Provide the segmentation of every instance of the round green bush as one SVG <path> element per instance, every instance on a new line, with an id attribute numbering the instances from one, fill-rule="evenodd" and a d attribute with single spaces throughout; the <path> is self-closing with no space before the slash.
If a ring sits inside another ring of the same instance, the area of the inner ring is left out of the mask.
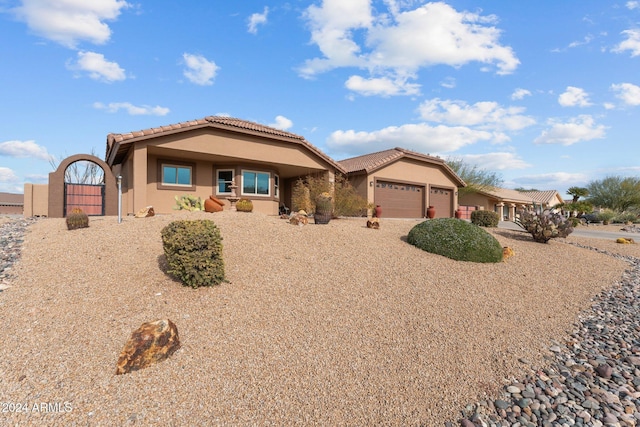
<path id="1" fill-rule="evenodd" d="M 172 222 L 163 228 L 161 232 L 163 247 L 168 266 L 168 272 L 178 278 L 186 285 L 194 288 L 217 285 L 224 281 L 225 277 L 222 253 L 222 238 L 219 230 L 212 220 L 181 220 Z"/>
<path id="2" fill-rule="evenodd" d="M 503 255 L 503 248 L 495 237 L 480 227 L 460 219 L 450 218 L 440 218 L 425 221 L 413 227 L 408 234 L 407 242 L 428 252 L 444 256 L 456 260 L 486 263 L 493 262 L 501 262 Z"/>
<path id="3" fill-rule="evenodd" d="M 500 217 L 498 213 L 493 211 L 480 210 L 476 210 L 471 212 L 471 222 L 476 225 L 483 227 L 498 227 Z"/>

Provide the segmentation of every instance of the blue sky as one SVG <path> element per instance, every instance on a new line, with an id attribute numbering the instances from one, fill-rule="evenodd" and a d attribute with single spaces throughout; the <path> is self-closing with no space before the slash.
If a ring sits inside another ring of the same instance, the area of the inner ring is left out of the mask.
<path id="1" fill-rule="evenodd" d="M 440 2 L 409 0 L 224 1 L 0 0 L 0 191 L 22 192 L 24 182 L 45 183 L 52 168 L 50 160 L 93 151 L 103 158 L 107 133 L 122 133 L 216 115 L 227 115 L 276 127 L 301 135 L 336 160 L 398 146 L 446 158 L 452 157 L 500 174 L 506 188 L 557 189 L 564 197 L 566 189 L 609 176 L 640 176 L 640 1 L 542 0 L 536 2 L 467 0 Z"/>

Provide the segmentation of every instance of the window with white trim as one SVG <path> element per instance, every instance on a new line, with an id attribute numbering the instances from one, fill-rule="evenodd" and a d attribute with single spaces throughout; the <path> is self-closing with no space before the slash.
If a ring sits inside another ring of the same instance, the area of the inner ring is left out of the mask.
<path id="1" fill-rule="evenodd" d="M 231 194 L 231 188 L 232 182 L 234 178 L 234 169 L 221 169 L 217 171 L 217 185 L 216 183 L 217 188 L 216 193 L 219 194 Z"/>
<path id="2" fill-rule="evenodd" d="M 270 196 L 270 173 L 266 172 L 253 171 L 249 170 L 242 170 L 242 195 L 255 195 Z"/>
<path id="3" fill-rule="evenodd" d="M 279 177 L 278 175 L 274 175 L 274 197 L 277 199 L 279 199 Z"/>
<path id="4" fill-rule="evenodd" d="M 192 167 L 183 165 L 162 164 L 162 176 L 161 181 L 163 185 L 182 186 L 188 187 L 192 186 Z"/>

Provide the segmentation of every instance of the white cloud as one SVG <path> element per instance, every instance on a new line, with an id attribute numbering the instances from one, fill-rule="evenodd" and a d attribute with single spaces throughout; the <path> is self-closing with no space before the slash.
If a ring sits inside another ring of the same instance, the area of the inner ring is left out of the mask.
<path id="1" fill-rule="evenodd" d="M 115 113 L 121 110 L 125 110 L 130 115 L 142 115 L 165 116 L 170 112 L 169 108 L 157 106 L 154 107 L 145 105 L 137 106 L 127 102 L 103 104 L 104 103 L 96 102 L 92 106 L 97 109 L 104 110 L 110 113 Z"/>
<path id="2" fill-rule="evenodd" d="M 626 6 L 629 10 L 633 10 L 639 8 L 640 8 L 640 1 L 635 1 L 628 1 L 626 2 Z"/>
<path id="3" fill-rule="evenodd" d="M 630 29 L 622 32 L 627 38 L 627 39 L 623 41 L 614 48 L 612 52 L 622 53 L 627 50 L 631 51 L 631 57 L 640 56 L 640 29 Z"/>
<path id="4" fill-rule="evenodd" d="M 559 104 L 564 107 L 574 107 L 572 106 L 586 107 L 592 105 L 589 101 L 589 97 L 587 93 L 581 88 L 570 86 L 568 86 L 565 92 L 560 95 L 558 99 Z"/>
<path id="5" fill-rule="evenodd" d="M 293 126 L 293 122 L 289 119 L 281 115 L 277 115 L 274 123 L 267 125 L 269 126 L 278 129 L 282 130 L 286 130 L 292 127 Z"/>
<path id="6" fill-rule="evenodd" d="M 479 154 L 471 154 L 456 156 L 456 158 L 461 158 L 465 163 L 478 166 L 480 168 L 487 170 L 516 170 L 529 168 L 531 165 L 513 153 L 509 152 L 493 152 L 495 153 Z"/>
<path id="7" fill-rule="evenodd" d="M 594 139 L 600 139 L 605 137 L 605 125 L 596 125 L 594 119 L 589 115 L 582 115 L 572 119 L 568 122 L 564 123 L 555 121 L 550 121 L 551 128 L 545 131 L 533 142 L 537 144 L 552 144 L 571 145 L 582 141 L 586 141 Z"/>
<path id="8" fill-rule="evenodd" d="M 493 135 L 489 132 L 471 129 L 466 127 L 431 126 L 427 124 L 407 124 L 400 126 L 392 126 L 370 132 L 347 130 L 339 130 L 332 133 L 326 142 L 328 146 L 338 151 L 356 154 L 383 150 L 391 147 L 400 146 L 420 152 L 453 152 L 463 147 L 483 140 L 487 141 L 492 139 Z"/>
<path id="9" fill-rule="evenodd" d="M 581 173 L 554 172 L 554 173 L 538 174 L 519 177 L 513 180 L 525 187 L 534 187 L 543 184 L 545 188 L 552 188 L 559 186 L 569 186 L 584 183 L 590 179 L 588 175 Z"/>
<path id="10" fill-rule="evenodd" d="M 630 83 L 622 83 L 620 84 L 612 84 L 610 89 L 616 92 L 616 97 L 622 100 L 625 104 L 629 105 L 634 106 L 640 105 L 640 86 L 635 85 Z"/>
<path id="11" fill-rule="evenodd" d="M 183 58 L 187 67 L 184 71 L 184 76 L 193 83 L 199 85 L 212 85 L 215 77 L 219 68 L 215 63 L 215 62 L 207 60 L 204 56 L 184 53 Z"/>
<path id="12" fill-rule="evenodd" d="M 436 98 L 423 102 L 419 107 L 419 111 L 422 118 L 428 121 L 455 125 L 472 126 L 476 126 L 482 129 L 508 130 L 513 131 L 522 129 L 535 124 L 535 120 L 528 116 L 521 114 L 526 110 L 522 107 L 501 107 L 497 102 L 480 102 L 470 105 L 464 101 L 456 100 L 441 100 Z"/>
<path id="13" fill-rule="evenodd" d="M 390 83 L 414 78 L 419 68 L 442 64 L 457 67 L 473 62 L 497 66 L 497 74 L 508 74 L 514 71 L 519 63 L 511 48 L 500 44 L 498 40 L 502 32 L 495 27 L 496 18 L 469 12 L 459 12 L 443 2 L 429 3 L 411 10 L 401 11 L 401 6 L 411 6 L 413 2 L 384 1 L 390 13 L 374 14 L 370 0 L 324 0 L 320 6 L 312 5 L 306 11 L 305 16 L 311 30 L 311 40 L 320 50 L 323 56 L 307 60 L 299 71 L 302 77 L 309 77 L 340 67 L 356 67 L 368 69 L 371 74 L 370 78 L 361 78 L 361 82 L 380 83 L 386 78 Z M 379 91 L 383 95 L 389 95 L 389 88 Z M 414 94 L 405 89 L 403 94 Z"/>
<path id="14" fill-rule="evenodd" d="M 130 5 L 124 0 L 93 0 L 89 1 L 75 0 L 22 0 L 22 5 L 14 9 L 19 19 L 23 20 L 34 33 L 70 48 L 75 48 L 80 41 L 86 41 L 96 44 L 103 44 L 107 42 L 112 34 L 109 27 L 104 21 L 113 21 L 120 15 L 121 11 Z"/>
<path id="15" fill-rule="evenodd" d="M 83 52 L 81 51 L 77 53 L 78 58 L 76 63 L 69 66 L 70 69 L 83 71 L 88 73 L 90 78 L 110 83 L 116 81 L 121 81 L 126 79 L 125 70 L 120 67 L 116 62 L 107 61 L 103 55 L 95 52 Z"/>
<path id="16" fill-rule="evenodd" d="M 268 7 L 264 7 L 263 13 L 255 13 L 250 16 L 248 26 L 248 32 L 253 34 L 257 34 L 258 25 L 266 24 L 269 10 Z"/>
<path id="17" fill-rule="evenodd" d="M 420 85 L 417 84 L 407 83 L 406 79 L 397 79 L 393 80 L 387 77 L 375 78 L 369 78 L 369 79 L 354 75 L 350 77 L 345 83 L 345 86 L 350 90 L 365 96 L 378 95 L 384 96 L 403 95 L 415 95 L 419 94 Z"/>
<path id="18" fill-rule="evenodd" d="M 524 99 L 525 96 L 530 96 L 532 95 L 530 91 L 525 89 L 519 88 L 518 88 L 512 93 L 511 98 L 513 100 L 520 100 Z"/>
<path id="19" fill-rule="evenodd" d="M 9 168 L 3 167 L 0 166 L 0 183 L 9 183 L 18 181 L 19 179 L 13 170 Z"/>
<path id="20" fill-rule="evenodd" d="M 452 89 L 456 87 L 456 79 L 452 77 L 447 77 L 442 81 L 440 82 L 440 86 L 441 86 L 448 89 Z"/>
<path id="21" fill-rule="evenodd" d="M 16 158 L 30 158 L 49 161 L 53 158 L 48 152 L 46 148 L 37 144 L 32 140 L 23 141 L 12 140 L 0 143 L 0 156 L 4 156 Z"/>

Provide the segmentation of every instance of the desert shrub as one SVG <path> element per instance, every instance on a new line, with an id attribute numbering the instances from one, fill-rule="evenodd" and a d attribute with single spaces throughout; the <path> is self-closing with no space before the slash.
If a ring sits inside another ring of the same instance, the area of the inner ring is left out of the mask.
<path id="1" fill-rule="evenodd" d="M 598 221 L 602 221 L 604 224 L 608 223 L 616 216 L 615 212 L 609 209 L 604 209 L 598 213 L 596 217 Z"/>
<path id="2" fill-rule="evenodd" d="M 514 222 L 532 235 L 534 241 L 541 243 L 547 243 L 550 239 L 560 237 L 567 237 L 573 230 L 572 223 L 558 213 L 554 213 L 547 210 L 539 214 L 532 211 L 519 211 L 519 218 Z"/>
<path id="3" fill-rule="evenodd" d="M 316 198 L 315 203 L 316 206 L 314 215 L 315 223 L 318 224 L 327 224 L 331 219 L 333 215 L 333 204 L 331 195 L 327 192 L 322 193 Z"/>
<path id="4" fill-rule="evenodd" d="M 168 266 L 168 272 L 178 278 L 186 285 L 194 288 L 217 285 L 224 281 L 224 264 L 222 254 L 223 244 L 219 230 L 212 220 L 181 220 L 172 222 L 163 228 L 161 232 L 163 247 Z"/>
<path id="5" fill-rule="evenodd" d="M 203 210 L 203 203 L 201 198 L 196 196 L 188 195 L 184 195 L 182 196 L 175 196 L 176 204 L 173 209 L 176 210 L 201 211 Z"/>
<path id="6" fill-rule="evenodd" d="M 340 174 L 335 176 L 334 191 L 334 216 L 366 216 L 368 205 L 367 199 L 358 194 L 355 188 L 347 179 L 344 175 Z"/>
<path id="7" fill-rule="evenodd" d="M 575 217 L 570 217 L 567 219 L 573 228 L 574 228 L 581 224 L 581 220 L 579 218 Z"/>
<path id="8" fill-rule="evenodd" d="M 66 223 L 68 230 L 72 230 L 81 228 L 85 228 L 89 227 L 89 218 L 87 214 L 83 210 L 79 208 L 75 208 L 66 216 Z"/>
<path id="9" fill-rule="evenodd" d="M 303 179 L 299 179 L 294 186 L 292 194 L 292 207 L 294 211 L 304 210 L 308 213 L 315 211 L 315 201 L 319 195 L 326 192 L 331 193 L 331 185 L 328 180 L 322 176 L 308 175 Z"/>
<path id="10" fill-rule="evenodd" d="M 252 201 L 246 198 L 241 198 L 236 204 L 236 210 L 242 212 L 252 212 L 253 208 L 253 204 Z"/>
<path id="11" fill-rule="evenodd" d="M 476 225 L 484 227 L 497 227 L 499 222 L 500 217 L 497 212 L 482 210 L 476 210 L 471 212 L 471 222 Z"/>
<path id="12" fill-rule="evenodd" d="M 440 218 L 426 221 L 416 225 L 409 231 L 407 241 L 413 245 L 428 252 L 444 256 L 455 260 L 485 263 L 502 261 L 503 249 L 497 239 L 481 227 L 463 220 L 452 218 Z"/>
<path id="13" fill-rule="evenodd" d="M 621 223 L 623 224 L 629 222 L 637 222 L 639 219 L 638 215 L 635 214 L 631 212 L 625 212 L 615 215 L 611 220 L 611 222 L 616 223 Z"/>

